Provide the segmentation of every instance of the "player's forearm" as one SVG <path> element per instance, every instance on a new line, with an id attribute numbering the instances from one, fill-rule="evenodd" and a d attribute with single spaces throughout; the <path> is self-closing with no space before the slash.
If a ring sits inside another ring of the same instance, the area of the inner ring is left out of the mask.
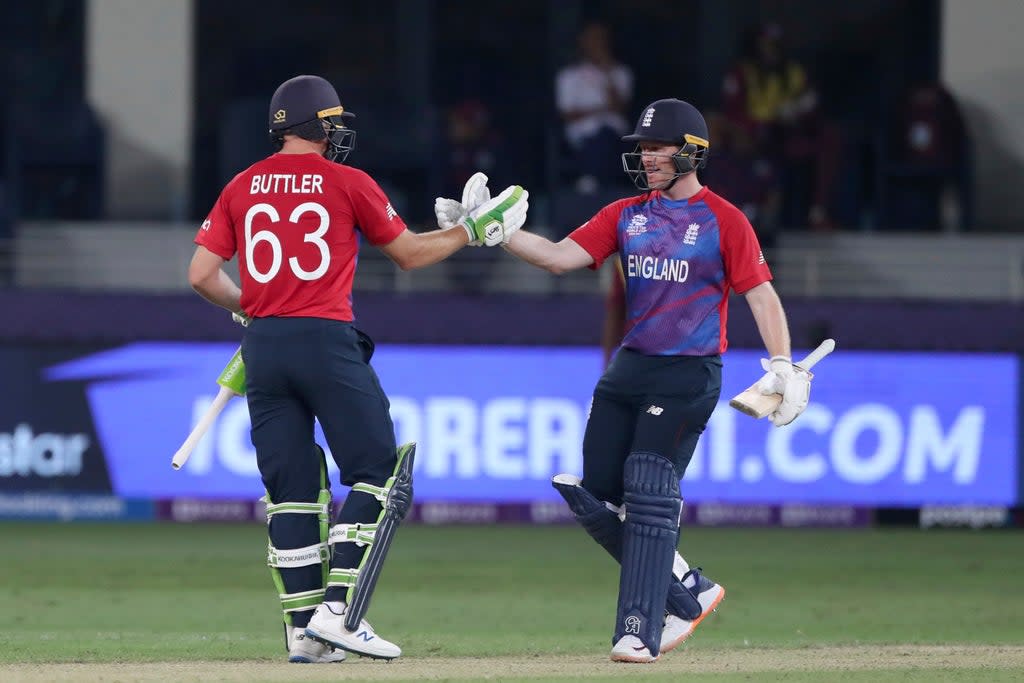
<path id="1" fill-rule="evenodd" d="M 504 244 L 505 249 L 522 260 L 557 275 L 579 267 L 568 259 L 563 243 L 554 243 L 540 235 L 523 230 L 519 230 L 513 235 L 508 243 Z"/>
<path id="2" fill-rule="evenodd" d="M 410 270 L 424 267 L 440 262 L 467 244 L 469 240 L 467 232 L 460 224 L 451 228 L 416 234 L 414 247 L 396 261 L 402 270 Z"/>
<path id="3" fill-rule="evenodd" d="M 241 290 L 223 270 L 218 270 L 204 278 L 195 280 L 191 283 L 194 290 L 205 299 L 232 312 L 241 312 L 240 302 Z"/>
<path id="4" fill-rule="evenodd" d="M 770 356 L 791 356 L 791 344 L 786 316 L 779 297 L 770 283 L 762 283 L 747 293 L 746 297 L 766 349 Z"/>

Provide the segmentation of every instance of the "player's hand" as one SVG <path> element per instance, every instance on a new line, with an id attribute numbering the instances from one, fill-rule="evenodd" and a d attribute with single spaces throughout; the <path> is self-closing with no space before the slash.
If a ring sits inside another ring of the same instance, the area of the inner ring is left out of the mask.
<path id="1" fill-rule="evenodd" d="M 489 190 L 487 186 L 488 178 L 483 172 L 476 172 L 466 183 L 463 189 L 461 202 L 453 199 L 439 197 L 435 199 L 435 214 L 440 228 L 445 229 L 453 227 L 462 222 L 472 211 L 491 199 Z M 473 239 L 468 246 L 482 246 L 482 243 Z"/>
<path id="2" fill-rule="evenodd" d="M 494 246 L 507 243 L 515 232 L 524 224 L 529 206 L 528 201 L 529 193 L 520 186 L 514 185 L 507 188 L 496 197 L 485 202 L 470 213 L 462 223 L 468 234 L 471 242 L 477 240 L 486 246 Z"/>
<path id="3" fill-rule="evenodd" d="M 780 394 L 783 398 L 776 411 L 769 415 L 771 422 L 777 427 L 786 425 L 794 421 L 805 409 L 809 400 L 811 374 L 798 366 L 793 365 L 789 357 L 777 356 L 770 359 L 761 359 L 762 367 L 768 372 L 757 382 L 757 389 L 763 395 Z"/>
<path id="4" fill-rule="evenodd" d="M 246 328 L 251 321 L 251 317 L 243 312 L 232 312 L 232 320 L 240 324 Z"/>

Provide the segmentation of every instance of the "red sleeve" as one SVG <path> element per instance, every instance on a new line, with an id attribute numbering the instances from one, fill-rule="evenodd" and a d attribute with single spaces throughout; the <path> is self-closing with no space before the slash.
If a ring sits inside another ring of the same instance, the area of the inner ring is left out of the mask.
<path id="1" fill-rule="evenodd" d="M 377 246 L 386 245 L 398 237 L 406 228 L 404 221 L 397 213 L 382 189 L 369 175 L 361 172 L 354 176 L 348 188 L 349 195 L 356 224 L 372 245 Z"/>
<path id="2" fill-rule="evenodd" d="M 227 208 L 227 192 L 233 186 L 229 184 L 220 195 L 213 208 L 202 224 L 194 240 L 196 244 L 200 245 L 227 261 L 233 257 L 237 247 L 235 230 L 230 214 Z"/>
<path id="3" fill-rule="evenodd" d="M 618 251 L 618 244 L 617 223 L 625 200 L 620 200 L 604 207 L 587 222 L 574 230 L 568 237 L 578 244 L 591 255 L 595 262 L 588 267 L 594 270 L 600 268 L 606 258 Z"/>
<path id="4" fill-rule="evenodd" d="M 746 216 L 736 207 L 720 199 L 713 208 L 717 216 L 720 228 L 720 243 L 727 281 L 734 291 L 741 294 L 758 285 L 772 279 L 772 274 L 765 260 L 754 230 Z"/>

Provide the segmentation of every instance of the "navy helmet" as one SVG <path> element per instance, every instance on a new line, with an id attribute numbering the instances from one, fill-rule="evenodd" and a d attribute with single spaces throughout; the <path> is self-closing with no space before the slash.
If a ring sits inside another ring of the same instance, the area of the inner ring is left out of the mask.
<path id="1" fill-rule="evenodd" d="M 622 154 L 623 168 L 640 190 L 651 190 L 642 163 L 640 143 L 651 142 L 679 145 L 680 149 L 671 155 L 676 169 L 675 177 L 665 190 L 679 177 L 704 167 L 707 162 L 707 154 L 710 146 L 707 125 L 704 118 L 697 108 L 685 101 L 671 98 L 658 100 L 645 107 L 637 122 L 634 133 L 622 137 L 622 141 L 637 142 L 634 152 Z"/>
<path id="2" fill-rule="evenodd" d="M 269 132 L 271 141 L 280 149 L 285 134 L 293 134 L 305 139 L 314 141 L 327 140 L 328 146 L 325 155 L 328 159 L 342 163 L 355 146 L 356 132 L 345 125 L 345 120 L 354 118 L 354 114 L 345 111 L 333 86 L 322 77 L 311 75 L 300 75 L 283 82 L 276 90 L 271 99 L 269 111 Z"/>

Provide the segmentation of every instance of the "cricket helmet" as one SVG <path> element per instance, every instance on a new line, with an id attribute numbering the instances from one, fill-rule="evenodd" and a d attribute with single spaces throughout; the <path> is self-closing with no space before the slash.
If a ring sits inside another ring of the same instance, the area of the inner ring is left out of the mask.
<path id="1" fill-rule="evenodd" d="M 356 117 L 353 113 L 345 111 L 333 86 L 322 77 L 311 75 L 300 75 L 283 82 L 276 90 L 271 99 L 269 111 L 269 133 L 271 141 L 280 148 L 285 134 L 293 134 L 311 141 L 328 140 L 328 147 L 324 155 L 328 159 L 342 163 L 355 146 L 356 132 L 345 125 L 345 120 Z"/>
<path id="2" fill-rule="evenodd" d="M 658 100 L 645 107 L 638 120 L 633 134 L 623 136 L 622 141 L 637 142 L 634 152 L 622 154 L 623 168 L 639 189 L 650 190 L 643 166 L 640 143 L 651 142 L 679 145 L 679 150 L 671 155 L 676 171 L 672 184 L 679 177 L 705 167 L 709 148 L 708 129 L 704 117 L 694 106 L 682 100 L 670 98 Z"/>

